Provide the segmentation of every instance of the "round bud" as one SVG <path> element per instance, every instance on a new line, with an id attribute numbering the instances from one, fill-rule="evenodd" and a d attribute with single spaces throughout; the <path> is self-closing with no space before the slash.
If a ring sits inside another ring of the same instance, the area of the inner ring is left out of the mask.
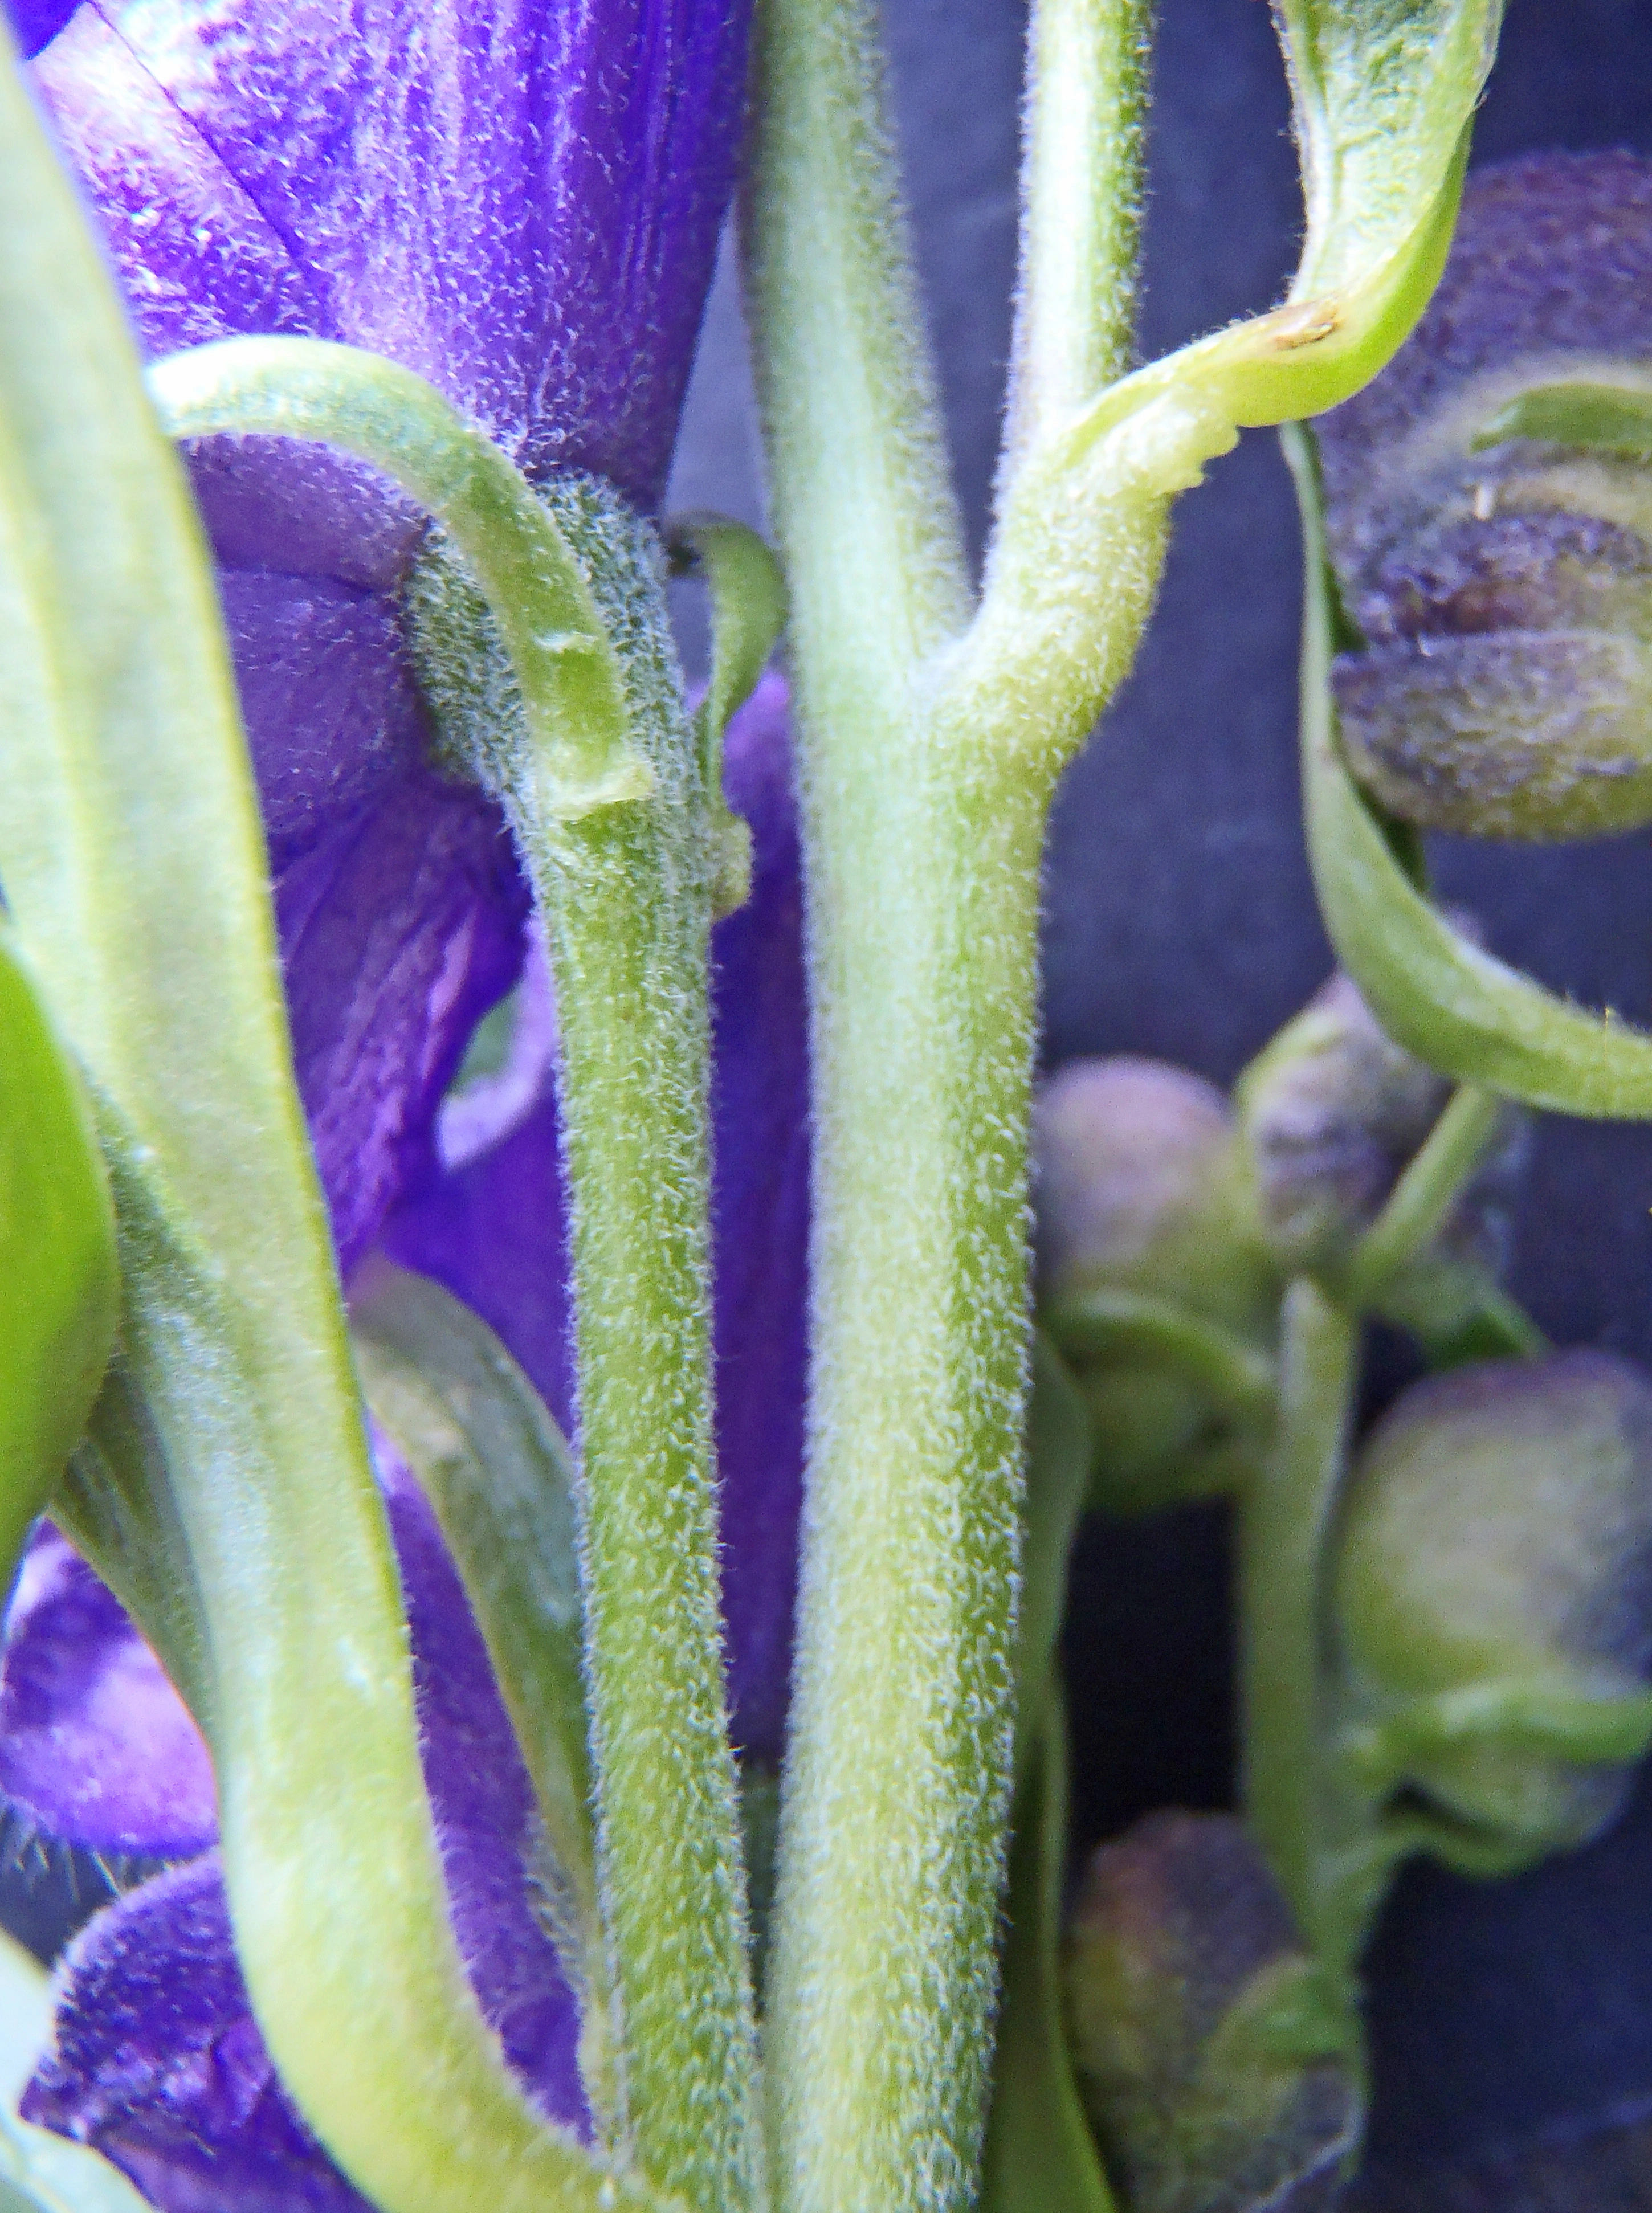
<path id="1" fill-rule="evenodd" d="M 1139 1511 L 1223 1486 L 1259 1409 L 1234 1402 L 1259 1397 L 1255 1372 L 1273 1326 L 1278 1286 L 1255 1231 L 1233 1117 L 1221 1093 L 1192 1073 L 1145 1059 L 1122 1058 L 1072 1063 L 1042 1087 L 1033 1116 L 1040 1317 L 1077 1375 L 1090 1406 L 1096 1443 L 1096 1503 L 1118 1511 Z"/>
<path id="2" fill-rule="evenodd" d="M 1551 839 L 1596 835 L 1652 821 L 1652 164 L 1625 154 L 1530 156 L 1471 178 L 1444 278 L 1412 338 L 1369 389 L 1320 420 L 1331 543 L 1348 609 L 1369 649 L 1340 656 L 1332 678 L 1349 765 L 1391 813 L 1420 826 L 1497 838 Z"/>
<path id="3" fill-rule="evenodd" d="M 1156 1814 L 1092 1856 L 1070 1928 L 1064 1964 L 1072 2053 L 1080 2093 L 1111 2169 L 1132 2213 L 1208 2213 L 1208 2208 L 1262 2205 L 1302 2212 L 1332 2203 L 1336 2176 L 1358 2137 L 1361 2113 L 1349 2022 L 1327 1999 L 1320 1973 L 1299 1947 L 1283 1901 L 1241 1823 L 1233 1815 Z"/>
<path id="4" fill-rule="evenodd" d="M 1417 1385 L 1403 1395 L 1363 1447 L 1350 1478 L 1336 1543 L 1332 1590 L 1351 1712 L 1399 1781 L 1517 1862 L 1594 1835 L 1615 1815 L 1627 1788 L 1628 1765 L 1652 1724 L 1642 1681 L 1652 1660 L 1652 1384 L 1630 1363 L 1606 1353 L 1575 1350 L 1535 1360 L 1466 1366 Z"/>
<path id="5" fill-rule="evenodd" d="M 1282 1270 L 1336 1278 L 1431 1131 L 1452 1093 L 1450 1082 L 1392 1042 L 1351 980 L 1338 972 L 1250 1065 L 1235 1089 L 1239 1115 L 1255 1180 L 1257 1216 Z M 1435 1238 L 1385 1295 L 1384 1309 L 1405 1320 L 1423 1314 L 1434 1327 L 1448 1328 L 1460 1311 L 1472 1310 L 1506 1259 L 1510 1196 L 1525 1155 L 1525 1121 L 1511 1108 L 1497 1141 L 1460 1192 Z"/>

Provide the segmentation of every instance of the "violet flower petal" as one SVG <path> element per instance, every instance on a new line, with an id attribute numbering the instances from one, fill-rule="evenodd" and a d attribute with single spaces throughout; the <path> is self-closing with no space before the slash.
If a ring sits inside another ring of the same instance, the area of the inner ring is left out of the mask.
<path id="1" fill-rule="evenodd" d="M 549 2117 L 589 2136 L 589 2119 L 577 2070 L 578 2010 L 537 1905 L 542 1856 L 541 1834 L 533 1789 L 490 1667 L 483 1640 L 424 1493 L 381 1433 L 375 1431 L 375 1460 L 385 1490 L 407 1605 L 424 1765 L 448 1887 L 453 1922 L 482 2009 L 501 2039 L 507 2058 Z"/>
<path id="2" fill-rule="evenodd" d="M 98 1917 L 71 1954 L 55 2051 L 37 2078 L 29 2117 L 97 2145 L 162 2206 L 181 2209 L 357 2204 L 307 2137 L 273 2080 L 239 1976 L 214 1861 L 153 1880 Z M 540 1836 L 533 1792 L 463 1590 L 424 1493 L 383 1436 L 374 1439 L 407 1606 L 423 1757 L 457 1939 L 481 2008 L 529 2092 L 549 2117 L 588 2135 L 589 2121 L 577 2070 L 578 2008 L 539 1910 Z M 216 1834 L 208 1753 L 186 1710 L 115 1600 L 53 1532 L 36 1541 L 12 1614 L 0 1704 L 0 1782 L 44 1829 L 111 1850 L 152 1856 L 200 1850 Z M 283 2197 L 320 2160 L 318 2196 Z M 31 1803 L 24 1788 L 38 1776 L 43 1787 Z"/>
<path id="3" fill-rule="evenodd" d="M 402 780 L 395 804 L 363 808 L 286 871 L 274 887 L 285 962 L 296 1068 L 322 1180 L 329 1197 L 341 1269 L 346 1275 L 376 1232 L 382 1212 L 408 1179 L 430 1172 L 432 1119 L 479 1017 L 509 985 L 517 970 L 527 897 L 497 809 L 475 792 L 426 772 Z"/>
<path id="4" fill-rule="evenodd" d="M 725 791 L 753 830 L 753 882 L 749 901 L 714 930 L 712 986 L 715 1300 L 718 1442 L 724 1537 L 724 1601 L 729 1631 L 729 1691 L 736 1740 L 750 1753 L 777 1758 L 783 1738 L 801 1510 L 808 1291 L 808 1070 L 799 846 L 790 792 L 784 685 L 771 675 L 731 723 L 725 748 Z M 473 1113 L 466 1116 L 466 1157 L 388 1218 L 384 1245 L 396 1260 L 439 1280 L 493 1327 L 566 1428 L 575 1420 L 565 1219 L 549 1031 L 536 1027 L 530 1049 L 539 1058 L 539 1085 L 524 1113 L 519 1070 L 494 1086 L 511 1119 L 479 1149 Z"/>
<path id="5" fill-rule="evenodd" d="M 606 474 L 643 507 L 661 490 L 735 162 L 744 99 L 749 0 L 613 0 L 570 10 L 536 0 L 375 0 L 344 10 L 325 0 L 105 0 L 82 11 L 42 59 L 41 81 L 70 149 L 88 180 L 146 343 L 161 351 L 230 329 L 301 329 L 380 351 L 430 379 L 532 472 L 570 464 Z"/>
<path id="6" fill-rule="evenodd" d="M 159 1875 L 95 1917 L 64 1956 L 52 2048 L 20 2101 L 23 2118 L 97 2149 L 164 2213 L 371 2213 L 302 2123 L 280 2085 L 252 2016 L 235 1954 L 216 1851 Z"/>
<path id="7" fill-rule="evenodd" d="M 8 1614 L 0 1659 L 0 1801 L 33 1829 L 113 1857 L 174 1857 L 198 1852 L 216 1836 L 216 1810 L 212 1771 L 204 1745 L 159 1662 L 106 1586 L 54 1527 L 43 1523 L 27 1553 Z"/>
<path id="8" fill-rule="evenodd" d="M 38 58 L 34 80 L 97 216 L 144 347 L 156 354 L 239 331 L 309 333 L 366 345 L 426 375 L 532 471 L 565 462 L 602 471 L 645 505 L 662 485 L 732 176 L 741 114 L 749 0 L 610 0 L 571 12 L 537 0 L 370 0 L 345 11 L 316 0 L 106 0 L 81 8 Z M 365 898 L 360 824 L 333 830 L 352 857 L 320 904 L 315 888 L 333 865 L 311 855 L 344 811 L 375 802 L 386 820 L 379 869 L 429 831 L 437 808 L 420 768 L 427 729 L 407 672 L 395 599 L 424 521 L 393 489 L 344 458 L 273 440 L 216 441 L 194 450 L 194 477 L 217 554 L 243 705 L 266 811 L 283 918 L 302 911 L 306 930 L 283 933 L 301 1072 L 345 1269 L 420 1154 L 422 1131 L 472 1021 L 515 972 L 505 949 L 524 908 L 509 871 L 481 863 L 482 820 L 465 800 L 427 845 L 453 856 L 455 873 L 415 950 L 394 959 L 390 917 Z"/>

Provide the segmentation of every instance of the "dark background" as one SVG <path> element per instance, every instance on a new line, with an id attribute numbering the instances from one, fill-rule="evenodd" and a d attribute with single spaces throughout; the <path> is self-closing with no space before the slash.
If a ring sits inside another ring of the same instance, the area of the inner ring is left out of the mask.
<path id="1" fill-rule="evenodd" d="M 1178 1060 L 1225 1082 L 1323 978 L 1331 960 L 1315 912 L 1299 827 L 1295 726 L 1300 556 L 1293 500 L 1274 438 L 1252 433 L 1180 506 L 1162 596 L 1133 675 L 1064 788 L 1055 819 L 1047 893 L 1045 1058 L 1131 1049 Z M 1370 1960 L 1376 2091 L 1372 2198 L 1383 2207 L 1652 2207 L 1652 2158 L 1575 2161 L 1564 2147 L 1582 2134 L 1652 2118 L 1652 1789 L 1602 1844 L 1512 1882 L 1475 1886 L 1420 1867 L 1401 1880 Z M 1088 1844 L 1157 1803 L 1229 1803 L 1232 1761 L 1225 1530 L 1208 1512 L 1127 1529 L 1093 1525 L 1081 1544 L 1066 1652 L 1075 1730 L 1077 1841 Z M 1141 347 L 1149 357 L 1278 298 L 1290 271 L 1301 216 L 1283 70 L 1263 0 L 1163 0 L 1154 76 Z M 966 509 L 977 549 L 984 534 L 1009 334 L 1022 8 L 1013 0 L 886 0 L 911 199 Z M 1601 1343 L 1652 1361 L 1652 1131 L 1551 1120 L 1540 1125 L 1518 1226 L 1515 1290 L 1557 1341 Z M 1441 841 L 1435 859 L 1443 893 L 1478 911 L 1496 950 L 1577 997 L 1652 1021 L 1652 838 L 1645 833 L 1600 844 L 1524 852 Z M 1652 147 L 1652 0 L 1514 0 L 1475 138 L 1477 164 L 1535 148 Z M 681 493 L 761 519 L 735 290 L 727 271 L 713 306 L 679 465 Z M 1542 2171 L 1515 2156 L 1539 2142 L 1564 2148 Z"/>

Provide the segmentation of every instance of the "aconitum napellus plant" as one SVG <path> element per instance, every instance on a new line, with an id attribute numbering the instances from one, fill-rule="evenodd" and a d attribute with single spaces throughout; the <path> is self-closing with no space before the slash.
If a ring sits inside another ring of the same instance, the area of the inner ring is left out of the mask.
<path id="1" fill-rule="evenodd" d="M 1521 1155 L 1520 1106 L 1652 1113 L 1652 1043 L 1541 995 L 1430 902 L 1405 790 L 1476 790 L 1468 710 L 1395 737 L 1433 653 L 1387 587 L 1350 456 L 1439 279 L 1457 302 L 1489 280 L 1479 202 L 1448 265 L 1471 118 L 1496 46 L 1497 0 L 1278 0 L 1308 209 L 1300 271 L 1278 308 L 1143 367 L 1132 333 L 1149 11 L 1141 0 L 1036 0 L 1028 34 L 1021 276 L 995 527 L 978 582 L 965 562 L 893 162 L 875 11 L 858 0 L 279 7 L 269 0 L 15 9 L 0 106 L 0 1523 L 11 1588 L 0 1682 L 0 1789 L 14 1825 L 101 1853 L 130 1879 L 68 1952 L 0 2136 L 3 2186 L 35 2206 L 473 2213 L 628 2205 L 732 2213 L 1224 2204 L 1336 2190 L 1361 2124 L 1358 1953 L 1393 1865 L 1417 1849 L 1490 1873 L 1596 1832 L 1652 1733 L 1646 1625 L 1626 1619 L 1646 1536 L 1652 1389 L 1621 1362 L 1549 1350 L 1498 1287 L 1497 1208 Z M 1246 430 L 1335 411 L 1319 458 L 1295 436 L 1309 562 L 1303 757 L 1315 878 L 1344 973 L 1222 1096 L 1147 1063 L 1070 1070 L 1033 1100 L 1039 854 L 1052 792 L 1128 666 L 1155 593 L 1172 503 Z M 1061 1970 L 1064 1731 L 1051 1665 L 1075 1520 L 1220 1494 L 1238 1515 L 1245 1820 L 1164 1826 L 1090 1872 Z M 1443 405 L 1422 503 L 1575 504 L 1597 551 L 1644 451 L 1644 393 L 1561 338 Z M 736 197 L 776 540 L 659 505 L 718 235 Z M 1361 1329 L 1405 1328 L 1439 1373 L 1354 1440 Z M 663 593 L 671 571 L 698 576 L 712 605 L 710 680 L 686 698 Z M 1558 704 L 1509 743 L 1576 750 Z"/>

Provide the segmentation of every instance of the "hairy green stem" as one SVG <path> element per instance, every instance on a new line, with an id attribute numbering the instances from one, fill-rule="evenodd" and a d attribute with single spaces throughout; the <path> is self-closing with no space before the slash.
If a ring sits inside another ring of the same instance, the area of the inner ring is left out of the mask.
<path id="1" fill-rule="evenodd" d="M 1031 449 L 1070 422 L 1128 368 L 1135 325 L 1135 277 L 1139 247 L 1141 136 L 1146 88 L 1149 10 L 1144 0 L 1036 0 L 1029 26 L 1029 62 L 1020 267 L 1003 466 L 1008 478 Z"/>
<path id="2" fill-rule="evenodd" d="M 792 590 L 808 890 L 815 1122 L 814 1336 L 808 1503 L 767 2035 L 772 2132 L 781 2202 L 802 2213 L 964 2206 L 973 2191 L 991 2045 L 996 1934 L 1013 1739 L 1016 1561 L 1027 1381 L 1026 1140 L 1035 1015 L 1038 865 L 1057 749 L 1000 742 L 1025 705 L 989 655 L 958 661 L 969 620 L 967 592 L 889 147 L 872 10 L 860 0 L 771 0 L 759 16 L 760 122 L 747 238 L 776 512 Z M 1088 676 L 1116 670 L 1128 648 L 1096 655 L 1091 621 L 1082 649 Z"/>
<path id="3" fill-rule="evenodd" d="M 1282 1319 L 1278 1428 L 1274 1448 L 1241 1501 L 1239 1535 L 1243 1795 L 1247 1814 L 1306 1939 L 1317 1940 L 1316 1881 L 1324 1836 L 1326 1704 L 1322 1571 L 1326 1541 L 1344 1466 L 1356 1338 L 1350 1318 L 1308 1278 L 1297 1277 L 1288 1289 Z"/>
<path id="4" fill-rule="evenodd" d="M 1343 1291 L 1348 1305 L 1357 1313 L 1379 1301 L 1384 1289 L 1438 1231 L 1461 1187 L 1495 1137 L 1505 1109 L 1497 1094 L 1466 1084 L 1456 1089 L 1422 1147 L 1407 1166 L 1380 1215 L 1367 1230 L 1349 1260 Z"/>
<path id="5" fill-rule="evenodd" d="M 394 477 L 442 520 L 456 560 L 433 554 L 414 599 L 424 677 L 450 742 L 505 802 L 536 890 L 557 981 L 564 1145 L 571 1209 L 582 1488 L 582 1568 L 600 1873 L 631 2144 L 645 2173 L 700 2213 L 738 2213 L 765 2200 L 744 1878 L 724 1697 L 710 1377 L 706 993 L 712 852 L 704 757 L 686 719 L 664 618 L 658 545 L 606 487 L 577 479 L 535 491 L 423 381 L 372 356 L 307 340 L 229 341 L 159 365 L 150 381 L 175 435 L 259 429 L 349 449 Z"/>

